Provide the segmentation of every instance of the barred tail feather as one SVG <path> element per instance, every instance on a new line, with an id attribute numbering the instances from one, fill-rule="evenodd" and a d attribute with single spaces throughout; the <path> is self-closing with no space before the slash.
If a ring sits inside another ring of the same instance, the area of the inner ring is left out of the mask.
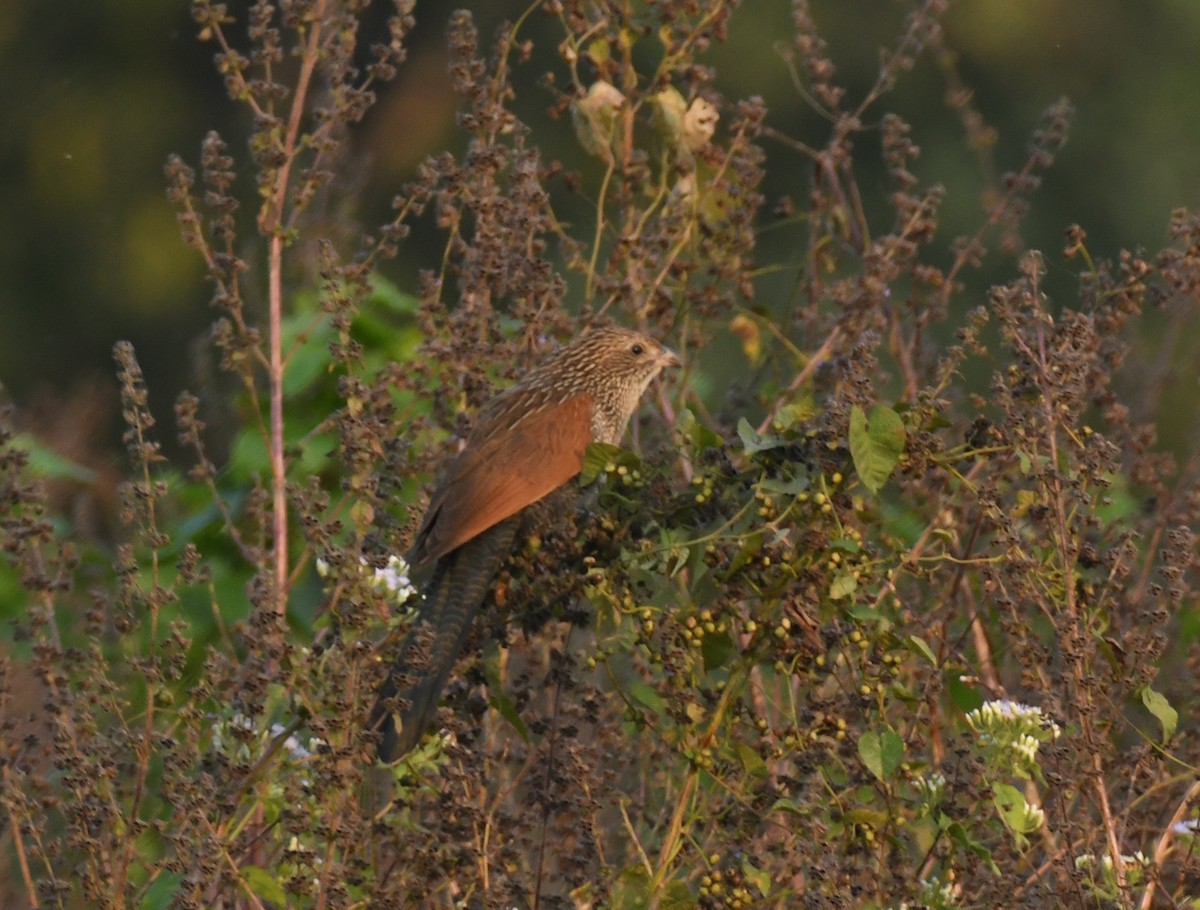
<path id="1" fill-rule="evenodd" d="M 379 757 L 384 762 L 395 761 L 416 746 L 435 711 L 438 698 L 447 682 L 470 631 L 472 623 L 500 566 L 511 550 L 520 519 L 513 517 L 496 525 L 460 546 L 439 560 L 427 587 L 425 600 L 413 629 L 402 643 L 399 656 L 381 689 L 371 716 L 371 728 L 380 730 Z M 407 677 L 417 678 L 409 688 L 402 689 Z M 400 715 L 401 725 L 397 730 L 395 715 Z"/>

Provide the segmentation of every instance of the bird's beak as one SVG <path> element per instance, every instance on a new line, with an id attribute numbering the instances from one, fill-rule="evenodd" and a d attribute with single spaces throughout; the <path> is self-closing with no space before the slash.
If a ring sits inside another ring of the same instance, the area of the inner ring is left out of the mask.
<path id="1" fill-rule="evenodd" d="M 663 346 L 658 358 L 658 363 L 661 370 L 670 367 L 680 367 L 682 363 L 678 355 L 671 349 Z"/>

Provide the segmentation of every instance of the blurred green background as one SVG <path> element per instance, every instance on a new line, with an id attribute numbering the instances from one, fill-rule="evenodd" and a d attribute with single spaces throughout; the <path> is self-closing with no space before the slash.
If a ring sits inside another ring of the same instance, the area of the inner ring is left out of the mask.
<path id="1" fill-rule="evenodd" d="M 163 163 L 173 151 L 195 164 L 202 136 L 216 128 L 239 155 L 245 149 L 248 115 L 229 101 L 211 63 L 214 47 L 198 42 L 186 3 L 160 0 L 4 0 L 0 9 L 0 382 L 35 424 L 51 427 L 100 388 L 113 388 L 110 348 L 117 338 L 134 341 L 161 415 L 181 389 L 201 382 L 208 290 L 197 256 L 183 247 L 163 191 Z M 1028 137 L 1043 109 L 1062 94 L 1074 101 L 1078 115 L 1066 149 L 1046 178 L 1021 233 L 1026 244 L 1046 251 L 1053 279 L 1074 288 L 1073 270 L 1059 256 L 1064 228 L 1077 221 L 1087 229 L 1092 254 L 1112 257 L 1120 248 L 1161 248 L 1172 208 L 1197 205 L 1200 182 L 1200 5 L 1194 0 L 1038 0 L 958 0 L 945 20 L 946 45 L 957 54 L 957 73 L 975 93 L 975 104 L 1000 137 L 992 153 L 996 173 L 1022 166 Z M 477 0 L 468 3 L 418 2 L 409 62 L 365 122 L 354 130 L 344 205 L 326 213 L 369 226 L 387 217 L 388 202 L 424 155 L 460 146 L 446 66 L 444 27 L 453 7 L 473 9 L 485 51 L 499 21 L 522 14 L 526 2 Z M 958 116 L 945 105 L 946 77 L 932 60 L 926 56 L 871 116 L 894 110 L 909 121 L 922 152 L 915 171 L 922 180 L 947 186 L 941 245 L 948 263 L 950 240 L 980 224 L 983 179 L 979 157 L 968 148 Z M 791 5 L 783 0 L 751 0 L 734 13 L 728 43 L 707 54 L 725 97 L 764 96 L 774 128 L 820 146 L 829 128 L 798 93 L 777 47 L 791 36 Z M 887 0 L 814 0 L 811 7 L 844 83 L 861 94 L 878 73 L 880 47 L 891 46 L 911 5 Z M 563 70 L 554 52 L 561 35 L 554 19 L 534 13 L 525 33 L 539 43 L 539 54 L 516 71 L 519 110 L 547 159 L 581 160 L 568 120 L 551 121 L 544 114 L 555 98 L 538 80 L 546 69 Z M 802 205 L 809 173 L 797 157 L 768 141 L 768 202 L 785 193 Z M 419 232 L 388 272 L 401 287 L 411 288 L 416 269 L 436 261 L 442 238 Z M 979 290 L 1012 274 L 1009 262 L 973 278 Z M 884 182 L 866 171 L 862 189 L 886 194 Z M 382 5 L 369 16 L 379 29 L 389 9 Z M 873 168 L 879 155 L 865 149 L 861 160 Z M 249 232 L 245 256 L 257 261 Z M 96 407 L 75 408 L 96 420 Z"/>

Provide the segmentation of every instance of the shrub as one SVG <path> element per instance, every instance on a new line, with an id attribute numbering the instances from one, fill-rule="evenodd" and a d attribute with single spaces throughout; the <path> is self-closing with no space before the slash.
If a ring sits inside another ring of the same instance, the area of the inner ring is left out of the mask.
<path id="1" fill-rule="evenodd" d="M 116 345 L 129 469 L 121 489 L 122 540 L 107 557 L 49 508 L 46 485 L 78 470 L 8 429 L 0 437 L 0 531 L 18 638 L 7 664 L 2 791 L 12 866 L 30 906 L 173 906 L 1114 906 L 1193 905 L 1196 783 L 1180 771 L 1200 760 L 1185 731 L 1193 694 L 1195 462 L 1179 467 L 1156 443 L 1152 420 L 1173 362 L 1138 334 L 1147 305 L 1181 326 L 1196 298 L 1200 219 L 1181 210 L 1162 254 L 1093 262 L 1081 227 L 1070 228 L 1062 255 L 1078 272 L 1077 300 L 1054 301 L 1045 294 L 1046 254 L 1008 255 L 1010 278 L 976 301 L 967 279 L 996 242 L 1007 252 L 1041 174 L 1065 139 L 1072 110 L 1064 100 L 1049 108 L 1021 168 L 998 181 L 976 233 L 946 243 L 938 223 L 946 188 L 918 180 L 909 125 L 882 105 L 922 53 L 947 61 L 936 0 L 914 10 L 867 91 L 843 88 L 805 2 L 795 2 L 789 58 L 829 137 L 813 147 L 782 131 L 758 99 L 728 100 L 702 54 L 725 34 L 733 4 L 541 4 L 482 49 L 469 14 L 455 14 L 448 33 L 464 151 L 433 156 L 395 199 L 393 220 L 353 242 L 329 226 L 330 200 L 341 191 L 345 136 L 403 64 L 413 4 L 399 2 L 383 42 L 361 49 L 361 3 L 254 4 L 243 51 L 226 8 L 198 0 L 192 6 L 232 98 L 255 116 L 248 162 L 210 134 L 197 173 L 179 157 L 167 164 L 168 193 L 215 289 L 212 341 L 236 387 L 237 425 L 213 455 L 212 403 L 184 393 L 174 415 L 186 469 L 166 460 L 133 347 Z M 363 720 L 416 596 L 399 560 L 419 515 L 420 491 L 485 399 L 581 326 L 609 316 L 669 338 L 688 366 L 655 389 L 629 450 L 591 448 L 578 510 L 512 555 L 440 711 L 440 729 L 395 768 L 377 766 Z M 516 116 L 514 70 L 536 52 L 529 18 L 546 14 L 558 30 L 544 83 L 578 138 L 572 162 L 548 161 L 538 141 L 548 122 Z M 445 238 L 442 255 L 407 292 L 383 276 L 414 224 Z M 769 207 L 762 198 L 766 143 L 784 151 L 795 192 Z M 879 135 L 887 196 L 868 204 L 862 139 Z M 953 96 L 975 142 L 980 121 L 965 92 Z M 756 239 L 767 229 L 787 238 L 760 262 Z M 586 199 L 590 218 L 570 224 L 556 213 Z"/>

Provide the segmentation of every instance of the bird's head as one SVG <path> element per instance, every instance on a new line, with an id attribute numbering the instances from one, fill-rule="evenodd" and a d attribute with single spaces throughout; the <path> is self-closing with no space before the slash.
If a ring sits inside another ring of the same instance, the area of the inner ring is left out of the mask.
<path id="1" fill-rule="evenodd" d="M 551 373 L 562 386 L 590 396 L 594 402 L 593 439 L 617 444 L 648 385 L 665 368 L 680 365 L 680 360 L 674 352 L 647 335 L 621 327 L 607 326 L 595 328 L 559 352 L 541 369 Z"/>
<path id="2" fill-rule="evenodd" d="M 639 396 L 664 368 L 680 366 L 679 357 L 671 350 L 652 338 L 636 331 L 611 326 L 594 329 L 563 351 L 563 356 L 573 352 L 584 363 L 591 362 L 591 370 L 604 381 L 613 381 L 636 389 L 635 395 Z"/>

